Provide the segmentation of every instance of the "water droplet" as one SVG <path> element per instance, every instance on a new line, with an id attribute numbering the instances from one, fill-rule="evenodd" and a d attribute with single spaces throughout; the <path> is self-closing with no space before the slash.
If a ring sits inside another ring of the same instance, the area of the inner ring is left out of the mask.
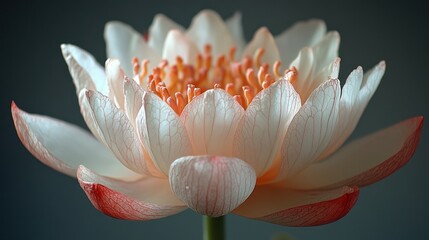
<path id="1" fill-rule="evenodd" d="M 185 186 L 185 189 L 188 190 L 189 190 L 189 186 Z"/>

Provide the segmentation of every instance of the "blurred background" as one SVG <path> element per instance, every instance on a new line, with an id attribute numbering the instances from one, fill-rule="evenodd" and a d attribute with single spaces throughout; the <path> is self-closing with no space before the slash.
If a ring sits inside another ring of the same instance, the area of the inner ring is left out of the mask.
<path id="1" fill-rule="evenodd" d="M 352 137 L 355 138 L 416 115 L 429 116 L 428 71 L 428 40 L 427 28 L 428 18 L 421 11 L 423 6 L 408 1 L 404 4 L 393 1 L 332 1 L 328 3 L 321 1 L 206 1 L 196 0 L 184 2 L 180 1 L 76 1 L 41 3 L 34 1 L 26 4 L 16 1 L 11 1 L 1 7 L 0 14 L 2 29 L 1 46 L 2 68 L 1 81 L 6 87 L 0 96 L 2 169 L 1 178 L 1 236 L 9 239 L 201 239 L 201 216 L 189 210 L 168 218 L 146 222 L 131 222 L 113 219 L 102 214 L 93 207 L 79 186 L 76 180 L 56 172 L 40 163 L 22 146 L 15 132 L 10 114 L 10 104 L 12 99 L 26 111 L 55 117 L 85 127 L 80 114 L 73 84 L 60 50 L 60 43 L 72 43 L 90 51 L 103 66 L 106 57 L 103 36 L 104 24 L 110 20 L 119 20 L 128 23 L 141 32 L 146 31 L 156 13 L 163 13 L 184 26 L 188 26 L 193 16 L 203 9 L 208 8 L 215 10 L 224 18 L 228 18 L 236 11 L 241 11 L 246 39 L 250 40 L 256 30 L 262 26 L 268 26 L 273 34 L 278 34 L 296 21 L 312 18 L 325 19 L 329 30 L 339 30 L 342 40 L 340 49 L 341 65 L 340 80 L 344 81 L 350 72 L 360 64 L 366 71 L 381 60 L 387 61 L 387 71 L 375 95 L 371 101 Z M 420 144 L 411 162 L 392 176 L 374 185 L 362 189 L 357 205 L 347 216 L 330 225 L 305 228 L 289 228 L 242 218 L 234 215 L 227 215 L 227 239 L 270 239 L 276 234 L 286 232 L 298 240 L 327 239 L 429 239 L 428 223 L 429 207 L 427 202 L 429 181 L 429 128 L 424 126 Z"/>

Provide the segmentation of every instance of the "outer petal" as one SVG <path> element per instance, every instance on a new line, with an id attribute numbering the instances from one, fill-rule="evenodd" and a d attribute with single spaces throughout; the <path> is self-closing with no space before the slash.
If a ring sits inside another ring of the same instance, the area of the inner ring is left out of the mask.
<path id="1" fill-rule="evenodd" d="M 107 48 L 107 54 L 108 58 L 118 58 L 127 76 L 133 76 L 133 69 L 131 61 L 133 57 L 137 57 L 141 60 L 144 59 L 148 59 L 150 63 L 157 64 L 160 62 L 160 55 L 147 45 L 142 36 L 130 26 L 121 22 L 116 21 L 112 21 L 107 23 L 105 27 L 104 37 L 106 42 Z"/>
<path id="2" fill-rule="evenodd" d="M 269 222 L 285 226 L 314 226 L 321 225 L 336 221 L 346 215 L 354 205 L 357 199 L 359 192 L 359 188 L 342 187 L 337 189 L 321 191 L 297 191 L 278 188 L 267 186 L 256 187 L 252 195 L 233 213 L 246 217 Z"/>
<path id="3" fill-rule="evenodd" d="M 226 20 L 226 25 L 230 32 L 232 36 L 235 43 L 236 44 L 234 44 L 237 49 L 237 55 L 241 57 L 241 53 L 244 48 L 246 43 L 243 31 L 242 22 L 242 16 L 241 12 L 235 12 L 233 16 Z"/>
<path id="4" fill-rule="evenodd" d="M 130 220 L 148 220 L 161 218 L 178 213 L 186 208 L 174 195 L 171 191 L 167 180 L 163 179 L 146 177 L 132 182 L 126 182 L 98 175 L 83 166 L 80 165 L 77 176 L 80 184 L 95 208 L 109 216 L 116 218 Z"/>
<path id="5" fill-rule="evenodd" d="M 350 185 L 365 186 L 378 181 L 388 176 L 408 162 L 414 153 L 418 142 L 423 122 L 423 117 L 415 117 L 392 126 L 357 140 L 345 146 L 328 158 L 312 165 L 291 179 L 290 186 L 307 189 L 320 188 L 331 188 L 343 185 Z"/>
<path id="6" fill-rule="evenodd" d="M 234 136 L 235 133 L 240 120 L 244 113 L 243 108 L 227 93 L 224 90 L 218 89 L 209 90 L 194 99 L 186 106 L 181 115 L 181 118 L 185 125 L 190 137 L 196 155 L 213 155 L 232 156 L 232 151 Z"/>
<path id="7" fill-rule="evenodd" d="M 115 59 L 108 59 L 105 64 L 106 70 L 106 75 L 109 88 L 109 97 L 113 100 L 115 101 L 117 107 L 121 109 L 125 108 L 124 107 L 124 82 L 125 74 L 122 68 L 121 68 L 119 60 Z"/>
<path id="8" fill-rule="evenodd" d="M 56 170 L 73 177 L 76 177 L 76 170 L 80 164 L 85 164 L 92 167 L 98 173 L 117 178 L 123 178 L 130 179 L 134 178 L 138 175 L 125 167 L 107 149 L 89 134 L 80 128 L 65 122 L 59 120 L 44 116 L 29 114 L 21 110 L 12 101 L 12 115 L 18 135 L 25 147 L 37 158 L 42 162 Z"/>
<path id="9" fill-rule="evenodd" d="M 279 80 L 270 87 L 260 92 L 251 102 L 238 126 L 234 143 L 238 158 L 243 159 L 253 167 L 258 176 L 268 169 L 277 155 L 279 147 L 285 135 L 290 122 L 301 106 L 300 98 L 289 81 L 283 79 Z"/>
<path id="10" fill-rule="evenodd" d="M 326 32 L 326 25 L 323 20 L 315 19 L 310 19 L 312 20 L 303 21 L 295 23 L 294 25 L 277 36 L 275 38 L 276 43 L 280 51 L 282 61 L 285 66 L 288 66 L 297 56 L 300 50 L 305 47 L 310 47 L 314 45 L 322 39 Z"/>
<path id="11" fill-rule="evenodd" d="M 186 34 L 187 37 L 197 44 L 199 50 L 204 52 L 205 45 L 209 43 L 212 47 L 212 52 L 215 58 L 222 54 L 226 54 L 229 52 L 230 48 L 234 46 L 234 41 L 232 36 L 224 22 L 220 16 L 215 12 L 211 10 L 203 10 L 194 17 L 190 26 Z"/>
<path id="12" fill-rule="evenodd" d="M 328 145 L 332 136 L 335 127 L 337 123 L 339 102 L 340 98 L 340 84 L 338 80 L 331 79 L 317 88 L 298 112 L 293 119 L 289 126 L 282 148 L 282 163 L 279 176 L 280 178 L 289 177 L 307 166 L 316 159 L 325 149 Z"/>
<path id="13" fill-rule="evenodd" d="M 159 55 L 161 55 L 163 51 L 163 46 L 167 35 L 170 30 L 176 29 L 182 32 L 186 31 L 185 30 L 182 26 L 176 23 L 164 15 L 162 14 L 157 14 L 154 18 L 153 22 L 149 28 L 149 36 L 148 45 L 153 49 L 158 52 Z"/>
<path id="14" fill-rule="evenodd" d="M 181 32 L 177 30 L 171 30 L 168 34 L 165 41 L 162 56 L 162 58 L 167 60 L 170 63 L 175 63 L 178 56 L 179 56 L 183 59 L 185 63 L 194 64 L 196 60 L 198 52 L 197 46 Z"/>
<path id="15" fill-rule="evenodd" d="M 69 44 L 62 44 L 61 48 L 63 56 L 69 68 L 70 73 L 73 79 L 76 89 L 77 94 L 79 94 L 81 90 L 85 88 L 87 89 L 96 90 L 103 93 L 103 94 L 107 95 L 108 91 L 108 87 L 104 70 L 91 54 L 80 48 L 76 46 Z"/>
<path id="16" fill-rule="evenodd" d="M 322 159 L 338 149 L 348 138 L 355 128 L 361 116 L 369 101 L 375 92 L 385 71 L 385 62 L 383 61 L 372 69 L 363 76 L 363 70 L 359 67 L 350 74 L 342 90 L 339 113 L 339 120 L 329 147 L 325 153 L 319 158 Z"/>
<path id="17" fill-rule="evenodd" d="M 280 54 L 278 48 L 272 35 L 266 27 L 261 27 L 255 34 L 253 38 L 246 47 L 244 51 L 243 52 L 243 56 L 248 56 L 253 58 L 253 57 L 255 53 L 259 48 L 263 48 L 265 52 L 264 53 L 263 57 L 261 59 L 261 63 L 266 63 L 270 64 L 271 67 L 275 61 L 280 60 Z"/>
<path id="18" fill-rule="evenodd" d="M 136 127 L 138 131 L 140 139 L 143 143 L 148 153 L 160 171 L 167 175 L 171 164 L 175 159 L 192 154 L 192 147 L 184 125 L 178 116 L 171 108 L 171 107 L 154 94 L 150 92 L 145 92 L 143 98 L 143 105 L 136 119 Z"/>
<path id="19" fill-rule="evenodd" d="M 178 159 L 172 164 L 170 169 L 169 178 L 172 189 L 176 196 L 187 204 L 191 208 L 201 214 L 216 217 L 224 215 L 238 207 L 251 193 L 255 185 L 256 176 L 251 166 L 239 159 L 216 156 L 189 156 Z"/>
<path id="20" fill-rule="evenodd" d="M 85 96 L 83 106 L 89 117 L 91 117 L 95 123 L 93 132 L 97 133 L 97 137 L 107 146 L 108 146 L 118 159 L 126 166 L 136 172 L 146 175 L 156 175 L 156 172 L 151 172 L 151 163 L 149 159 L 145 159 L 143 148 L 133 127 L 124 112 L 120 111 L 107 97 L 97 92 L 86 90 L 82 93 Z"/>
<path id="21" fill-rule="evenodd" d="M 142 101 L 144 93 L 144 91 L 133 79 L 125 78 L 124 85 L 124 89 L 125 101 L 124 105 L 125 111 L 132 124 L 135 125 L 136 118 L 142 106 Z"/>

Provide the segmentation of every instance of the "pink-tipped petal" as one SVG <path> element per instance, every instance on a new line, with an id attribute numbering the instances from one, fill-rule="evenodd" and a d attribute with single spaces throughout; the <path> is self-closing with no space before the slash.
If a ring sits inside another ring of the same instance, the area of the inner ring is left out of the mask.
<path id="1" fill-rule="evenodd" d="M 331 190 L 307 191 L 300 191 L 284 189 L 267 186 L 256 187 L 252 195 L 233 213 L 246 217 L 281 225 L 286 226 L 317 226 L 333 222 L 343 217 L 349 212 L 356 202 L 359 194 L 359 188 L 343 187 Z"/>
<path id="2" fill-rule="evenodd" d="M 281 79 L 268 88 L 260 92 L 252 101 L 245 112 L 245 114 L 239 124 L 236 133 L 234 144 L 234 148 L 239 158 L 244 160 L 252 166 L 258 176 L 269 168 L 277 155 L 283 139 L 285 137 L 286 131 L 291 121 L 301 106 L 300 98 L 288 80 Z"/>
<path id="3" fill-rule="evenodd" d="M 369 101 L 375 92 L 385 72 L 385 62 L 383 61 L 376 66 L 364 75 L 361 67 L 359 67 L 350 74 L 342 90 L 339 112 L 339 120 L 329 147 L 318 159 L 322 159 L 334 152 L 347 140 L 355 128 Z"/>
<path id="4" fill-rule="evenodd" d="M 140 60 L 147 59 L 154 65 L 149 66 L 149 69 L 159 63 L 161 59 L 159 54 L 148 45 L 140 34 L 130 26 L 124 23 L 117 21 L 107 22 L 104 32 L 104 37 L 106 42 L 107 54 L 108 58 L 118 58 L 127 76 L 132 76 L 133 74 L 132 58 L 135 57 L 139 58 Z"/>
<path id="5" fill-rule="evenodd" d="M 208 90 L 194 99 L 186 106 L 181 115 L 181 118 L 185 125 L 190 137 L 196 155 L 213 155 L 232 156 L 233 152 L 232 149 L 233 147 L 234 135 L 240 120 L 244 113 L 243 109 L 226 91 L 219 89 L 212 90 Z"/>
<path id="6" fill-rule="evenodd" d="M 297 113 L 290 124 L 285 137 L 281 151 L 281 165 L 279 175 L 280 179 L 290 176 L 306 167 L 314 161 L 323 152 L 330 142 L 333 132 L 337 122 L 340 96 L 340 85 L 339 81 L 335 79 L 331 79 L 317 88 Z"/>
<path id="7" fill-rule="evenodd" d="M 256 51 L 260 48 L 264 49 L 264 53 L 261 59 L 261 63 L 268 63 L 271 67 L 274 62 L 280 59 L 280 55 L 279 50 L 272 35 L 266 27 L 262 27 L 254 34 L 253 38 L 246 47 L 243 52 L 244 57 L 248 56 L 253 58 Z"/>
<path id="8" fill-rule="evenodd" d="M 242 22 L 242 16 L 241 12 L 235 12 L 234 15 L 225 21 L 226 25 L 230 32 L 232 36 L 234 41 L 234 45 L 237 49 L 237 56 L 241 56 L 241 54 L 244 48 L 246 43 L 243 31 Z"/>
<path id="9" fill-rule="evenodd" d="M 101 144 L 88 133 L 80 128 L 71 124 L 59 120 L 44 116 L 30 114 L 25 112 L 18 108 L 13 101 L 11 106 L 12 115 L 19 138 L 27 149 L 40 161 L 58 171 L 76 178 L 76 170 L 80 164 L 85 164 L 91 167 L 98 173 L 117 178 L 121 178 L 130 179 L 135 178 L 137 174 L 128 169 L 119 162 L 112 153 Z"/>
<path id="10" fill-rule="evenodd" d="M 136 118 L 142 106 L 142 100 L 144 93 L 144 91 L 133 79 L 125 78 L 124 83 L 124 90 L 125 100 L 124 105 L 125 111 L 132 124 L 135 125 Z"/>
<path id="11" fill-rule="evenodd" d="M 172 30 L 168 32 L 164 45 L 162 54 L 162 58 L 167 60 L 170 64 L 175 64 L 177 57 L 181 57 L 185 63 L 191 64 L 195 64 L 197 55 L 198 53 L 198 49 L 194 42 L 190 39 L 186 37 L 183 33 L 178 30 Z"/>
<path id="12" fill-rule="evenodd" d="M 125 113 L 119 110 L 110 99 L 98 92 L 88 90 L 83 93 L 85 97 L 83 102 L 83 106 L 89 117 L 93 119 L 94 124 L 92 131 L 97 133 L 97 137 L 107 146 L 124 165 L 136 172 L 146 175 L 157 175 L 157 172 L 151 172 L 151 164 L 150 159 L 146 159 L 144 155 L 144 150 L 140 142 L 133 126 L 130 122 Z"/>
<path id="13" fill-rule="evenodd" d="M 290 186 L 306 189 L 323 188 L 330 188 L 343 185 L 349 185 L 366 186 L 378 181 L 388 176 L 406 164 L 411 158 L 414 153 L 418 143 L 423 123 L 423 117 L 415 117 L 399 123 L 357 140 L 341 148 L 335 153 L 323 161 L 313 164 L 296 176 L 291 179 Z"/>
<path id="14" fill-rule="evenodd" d="M 155 94 L 150 92 L 145 92 L 143 96 L 143 105 L 136 118 L 136 128 L 140 138 L 151 158 L 160 171 L 167 175 L 171 164 L 175 159 L 192 154 L 192 146 L 184 125 L 177 114 L 173 110 L 171 107 Z"/>
<path id="15" fill-rule="evenodd" d="M 95 173 L 83 166 L 79 166 L 77 175 L 79 182 L 82 188 L 95 208 L 107 215 L 115 218 L 129 220 L 149 220 L 163 218 L 178 213 L 186 208 L 182 202 L 175 197 L 171 190 L 167 179 L 144 177 L 136 181 L 128 182 L 117 180 L 99 175 Z"/>
<path id="16" fill-rule="evenodd" d="M 193 41 L 197 45 L 199 50 L 203 52 L 206 44 L 210 44 L 212 48 L 213 57 L 217 58 L 220 54 L 228 54 L 230 48 L 234 46 L 234 40 L 225 23 L 219 15 L 215 12 L 211 10 L 203 10 L 194 17 L 190 26 L 186 34 L 187 37 Z"/>
<path id="17" fill-rule="evenodd" d="M 279 48 L 281 56 L 282 63 L 287 66 L 296 58 L 300 50 L 305 47 L 310 47 L 316 44 L 322 39 L 326 32 L 326 24 L 322 20 L 316 19 L 310 19 L 312 20 L 302 21 L 296 23 L 288 29 L 283 32 L 275 37 L 276 44 Z"/>
<path id="18" fill-rule="evenodd" d="M 176 196 L 188 205 L 192 209 L 199 213 L 213 217 L 223 216 L 233 210 L 246 200 L 253 190 L 256 180 L 256 176 L 252 167 L 240 159 L 217 156 L 187 156 L 174 161 L 170 169 L 169 178 L 172 189 Z"/>
<path id="19" fill-rule="evenodd" d="M 154 18 L 148 32 L 149 39 L 148 40 L 148 45 L 156 51 L 157 51 L 159 55 L 162 55 L 163 48 L 165 40 L 169 31 L 175 29 L 184 32 L 185 30 L 182 26 L 176 23 L 169 18 L 162 14 L 157 14 Z"/>
<path id="20" fill-rule="evenodd" d="M 121 68 L 119 60 L 115 59 L 108 59 L 105 64 L 106 72 L 106 76 L 109 88 L 109 96 L 115 103 L 118 108 L 123 109 L 124 107 L 124 80 L 125 74 L 122 68 Z"/>

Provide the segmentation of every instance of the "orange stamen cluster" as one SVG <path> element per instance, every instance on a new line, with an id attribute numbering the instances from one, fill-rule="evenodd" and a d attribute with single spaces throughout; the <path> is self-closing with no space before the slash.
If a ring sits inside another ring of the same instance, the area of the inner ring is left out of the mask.
<path id="1" fill-rule="evenodd" d="M 197 54 L 195 65 L 184 63 L 182 57 L 177 57 L 175 62 L 172 66 L 164 59 L 159 65 L 153 68 L 151 73 L 148 72 L 148 61 L 144 60 L 140 63 L 136 57 L 132 59 L 134 76 L 142 86 L 146 84 L 148 89 L 156 94 L 166 102 L 177 114 L 181 113 L 186 105 L 199 95 L 210 89 L 217 89 L 222 88 L 228 93 L 241 105 L 245 108 L 249 105 L 255 95 L 263 89 L 268 88 L 274 81 L 282 76 L 280 73 L 281 64 L 279 60 L 273 64 L 271 73 L 268 63 L 261 63 L 264 52 L 263 47 L 257 50 L 253 58 L 249 57 L 245 57 L 240 61 L 234 60 L 236 49 L 231 47 L 228 55 L 220 55 L 217 59 L 213 59 L 211 46 L 206 44 L 203 54 Z M 292 82 L 296 77 L 296 69 L 292 68 L 285 71 L 284 76 L 289 78 Z"/>

